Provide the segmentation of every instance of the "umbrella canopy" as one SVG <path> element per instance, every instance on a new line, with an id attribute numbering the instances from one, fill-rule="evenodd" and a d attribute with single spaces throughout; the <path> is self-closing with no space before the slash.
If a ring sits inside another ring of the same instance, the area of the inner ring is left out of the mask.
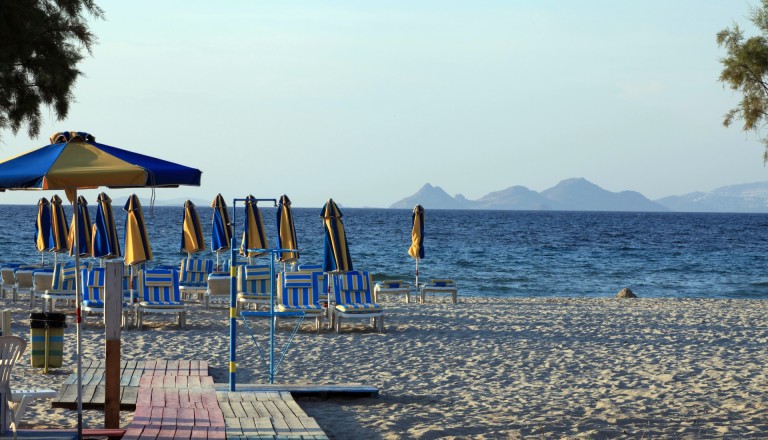
<path id="1" fill-rule="evenodd" d="M 76 218 L 73 216 L 71 225 L 68 236 L 69 250 L 70 256 L 75 255 L 75 234 L 79 234 L 79 239 L 77 243 L 78 254 L 82 257 L 91 255 L 92 239 L 92 231 L 90 217 L 86 200 L 83 196 L 79 196 L 77 200 L 78 218 L 76 228 L 75 223 Z"/>
<path id="2" fill-rule="evenodd" d="M 227 250 L 231 248 L 232 228 L 226 203 L 222 195 L 218 194 L 215 198 L 211 206 L 214 209 L 212 221 L 212 250 L 216 253 L 217 259 L 217 270 L 219 267 L 219 253 Z"/>
<path id="3" fill-rule="evenodd" d="M 344 228 L 342 217 L 343 215 L 334 201 L 331 198 L 324 207 L 321 213 L 321 217 L 323 220 L 325 236 L 324 255 L 323 270 L 326 272 L 345 272 L 352 271 L 353 267 Z"/>
<path id="4" fill-rule="evenodd" d="M 103 192 L 98 195 L 95 221 L 92 228 L 92 251 L 91 255 L 95 258 L 110 259 L 122 256 L 112 208 L 112 201 L 106 193 Z"/>
<path id="5" fill-rule="evenodd" d="M 125 227 L 125 264 L 133 265 L 152 260 L 153 258 L 151 247 L 149 241 L 141 205 L 137 195 L 132 193 L 123 209 L 127 212 Z"/>
<path id="6" fill-rule="evenodd" d="M 0 190 L 12 189 L 63 189 L 71 203 L 76 203 L 78 189 L 101 187 L 173 187 L 181 185 L 200 185 L 201 171 L 148 156 L 97 143 L 92 135 L 84 132 L 59 132 L 50 137 L 51 144 L 4 161 L 0 162 Z M 82 289 L 80 277 L 76 277 L 76 312 L 77 346 L 78 437 L 82 438 L 82 338 L 81 295 Z M 79 273 L 79 254 L 75 254 L 75 266 Z M 52 230 L 57 226 L 52 210 Z M 75 244 L 80 238 L 80 233 L 75 233 Z M 74 209 L 74 217 L 78 218 L 78 210 Z M 66 220 L 62 224 L 66 229 Z"/>
<path id="7" fill-rule="evenodd" d="M 182 224 L 182 234 L 180 248 L 180 252 L 186 252 L 190 254 L 202 251 L 206 249 L 199 217 L 193 202 L 187 200 L 184 205 L 183 219 Z"/>
<path id="8" fill-rule="evenodd" d="M 41 253 L 42 263 L 44 267 L 45 255 L 43 252 L 49 250 L 49 239 L 51 226 L 50 205 L 49 201 L 43 197 L 39 199 L 38 205 L 38 209 L 35 232 L 34 236 L 36 249 Z"/>
<path id="9" fill-rule="evenodd" d="M 412 239 L 412 243 L 408 251 L 409 255 L 416 260 L 416 276 L 415 281 L 418 289 L 419 283 L 419 273 L 418 268 L 419 260 L 424 258 L 425 252 L 423 240 L 424 240 L 424 208 L 418 204 L 413 208 L 412 221 L 412 231 L 411 235 Z"/>
<path id="10" fill-rule="evenodd" d="M 70 191 L 78 189 L 93 188 L 104 186 L 116 188 L 127 187 L 176 187 L 180 185 L 195 185 L 199 187 L 201 174 L 199 170 L 148 156 L 95 142 L 95 138 L 88 133 L 80 132 L 61 132 L 51 136 L 52 144 L 23 154 L 0 163 L 0 189 L 66 189 L 71 202 L 75 200 Z"/>
<path id="11" fill-rule="evenodd" d="M 49 238 L 49 248 L 52 252 L 59 253 L 67 251 L 69 247 L 68 239 L 69 235 L 69 230 L 65 213 L 62 204 L 62 200 L 58 195 L 54 195 L 51 199 L 50 204 L 51 216 L 51 226 Z"/>
<path id="12" fill-rule="evenodd" d="M 268 249 L 268 244 L 262 217 L 257 205 L 257 201 L 254 196 L 250 195 L 245 199 L 244 205 L 245 207 L 245 220 L 243 236 L 240 248 L 240 255 L 250 258 L 257 257 L 265 254 L 264 253 L 250 252 L 246 252 L 246 249 Z"/>
<path id="13" fill-rule="evenodd" d="M 278 249 L 298 249 L 297 245 L 297 241 L 294 223 L 290 205 L 292 205 L 287 195 L 281 195 L 277 210 Z M 299 257 L 299 252 L 281 252 L 278 261 L 285 263 L 296 261 Z"/>

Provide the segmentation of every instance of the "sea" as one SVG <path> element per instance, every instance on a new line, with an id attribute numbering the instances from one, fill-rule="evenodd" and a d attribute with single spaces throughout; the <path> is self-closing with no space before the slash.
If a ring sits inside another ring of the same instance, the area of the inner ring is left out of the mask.
<path id="1" fill-rule="evenodd" d="M 641 297 L 668 298 L 768 298 L 768 214 L 599 212 L 446 210 L 425 210 L 425 256 L 419 263 L 419 279 L 450 278 L 456 280 L 461 296 L 522 297 L 609 297 L 626 287 Z M 369 271 L 375 280 L 392 279 L 415 280 L 417 262 L 407 254 L 411 241 L 411 211 L 395 209 L 341 208 L 354 269 Z M 51 264 L 54 258 L 50 253 L 39 254 L 34 247 L 36 205 L 0 205 L 0 264 L 14 262 Z M 144 214 L 154 258 L 151 264 L 177 265 L 187 254 L 180 251 L 183 207 L 144 206 Z M 321 264 L 323 257 L 323 227 L 319 208 L 293 208 L 301 264 Z M 223 260 L 231 258 L 227 250 L 218 255 L 209 249 L 213 209 L 199 205 L 197 209 L 209 248 L 196 256 Z M 270 246 L 277 247 L 276 208 L 260 206 Z M 241 237 L 244 211 L 239 205 L 236 213 L 229 209 L 237 238 Z M 121 206 L 113 206 L 121 243 L 126 215 Z M 268 263 L 267 257 L 260 257 L 256 263 Z M 95 204 L 90 207 L 92 220 L 95 215 Z M 72 258 L 59 253 L 59 260 Z M 71 222 L 71 206 L 66 212 Z"/>

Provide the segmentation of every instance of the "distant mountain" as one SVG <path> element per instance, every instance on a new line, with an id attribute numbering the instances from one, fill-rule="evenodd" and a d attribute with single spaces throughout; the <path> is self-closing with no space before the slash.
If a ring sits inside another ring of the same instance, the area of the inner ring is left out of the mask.
<path id="1" fill-rule="evenodd" d="M 768 213 L 768 181 L 734 185 L 721 187 L 709 192 L 695 192 L 684 195 L 667 197 L 656 200 L 656 202 L 674 211 L 687 212 L 733 212 Z"/>
<path id="2" fill-rule="evenodd" d="M 514 186 L 503 190 L 490 193 L 475 201 L 469 200 L 460 195 L 452 197 L 439 187 L 426 184 L 416 193 L 391 205 L 390 208 L 410 208 L 419 203 L 427 208 L 440 209 L 486 209 L 509 210 L 572 210 L 595 211 L 667 211 L 667 208 L 646 198 L 642 194 L 632 191 L 610 192 L 582 178 L 564 180 L 554 187 L 539 193 L 522 186 Z"/>
<path id="3" fill-rule="evenodd" d="M 433 209 L 466 209 L 471 208 L 471 202 L 462 196 L 451 197 L 441 188 L 427 183 L 414 194 L 399 201 L 391 205 L 390 208 L 399 209 L 410 209 L 417 204 L 430 207 Z"/>
<path id="4" fill-rule="evenodd" d="M 538 193 L 523 186 L 514 186 L 503 190 L 490 193 L 475 201 L 475 207 L 482 209 L 509 210 L 549 210 L 559 206 L 558 204 Z"/>
<path id="5" fill-rule="evenodd" d="M 662 211 L 667 211 L 667 208 L 648 199 L 640 193 L 633 191 L 624 191 L 616 193 L 608 191 L 582 178 L 573 178 L 562 181 L 555 186 L 542 192 L 541 195 L 557 204 L 559 210 L 600 211 L 643 211 L 647 212 Z"/>

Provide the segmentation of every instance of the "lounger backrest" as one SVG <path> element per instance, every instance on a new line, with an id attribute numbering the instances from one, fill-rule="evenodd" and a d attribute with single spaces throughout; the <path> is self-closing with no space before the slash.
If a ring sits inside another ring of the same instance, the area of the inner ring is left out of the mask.
<path id="1" fill-rule="evenodd" d="M 164 269 L 154 269 L 152 270 L 144 270 L 142 273 L 143 278 L 142 282 L 143 288 L 143 300 L 147 302 L 181 302 L 177 271 L 174 269 L 170 270 Z"/>
<path id="2" fill-rule="evenodd" d="M 83 301 L 104 301 L 103 295 L 105 283 L 105 268 L 95 268 L 90 270 L 84 269 L 81 271 L 82 275 L 81 279 L 82 281 L 82 297 Z"/>
<path id="3" fill-rule="evenodd" d="M 215 275 L 210 275 L 207 280 L 209 293 L 213 295 L 224 295 L 230 293 L 230 284 L 231 280 L 230 276 L 217 274 Z"/>
<path id="4" fill-rule="evenodd" d="M 0 271 L 0 276 L 2 276 L 2 283 L 7 286 L 16 284 L 15 274 L 14 276 L 14 270 L 16 266 L 4 266 Z"/>
<path id="5" fill-rule="evenodd" d="M 455 282 L 453 280 L 449 279 L 431 279 L 430 281 L 430 285 L 436 287 L 453 287 L 455 286 Z"/>
<path id="6" fill-rule="evenodd" d="M 334 289 L 335 298 L 337 304 L 369 304 L 374 303 L 371 291 L 371 283 L 370 274 L 365 271 L 352 271 L 335 276 Z"/>
<path id="7" fill-rule="evenodd" d="M 320 264 L 301 264 L 297 266 L 298 271 L 318 271 L 322 272 L 324 267 Z"/>
<path id="8" fill-rule="evenodd" d="M 268 265 L 249 265 L 238 267 L 238 289 L 240 293 L 251 295 L 263 294 L 268 295 L 270 292 L 270 269 Z"/>
<path id="9" fill-rule="evenodd" d="M 278 276 L 278 295 L 280 303 L 284 306 L 289 307 L 293 307 L 305 305 L 314 305 L 319 304 L 319 280 L 322 279 L 322 272 L 281 272 Z"/>
<path id="10" fill-rule="evenodd" d="M 60 263 L 56 265 L 53 273 L 52 290 L 61 291 L 75 291 L 76 285 L 77 270 L 74 263 Z"/>
<path id="11" fill-rule="evenodd" d="M 402 288 L 407 286 L 407 282 L 406 284 L 403 280 L 383 280 L 385 281 L 381 281 L 377 284 L 383 288 L 392 289 L 397 289 Z"/>
<path id="12" fill-rule="evenodd" d="M 180 271 L 180 278 L 179 280 L 181 284 L 190 284 L 205 285 L 208 276 L 213 270 L 213 259 L 202 259 L 186 258 L 181 260 Z"/>

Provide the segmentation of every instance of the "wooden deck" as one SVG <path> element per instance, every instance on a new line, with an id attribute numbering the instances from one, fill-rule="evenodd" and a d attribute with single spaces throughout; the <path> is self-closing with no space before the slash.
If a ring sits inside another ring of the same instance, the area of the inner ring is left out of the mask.
<path id="1" fill-rule="evenodd" d="M 171 361 L 163 360 L 155 360 L 151 361 L 122 361 L 120 378 L 121 398 L 120 410 L 135 410 L 140 382 L 143 375 L 184 376 L 189 377 L 193 384 L 201 376 L 208 376 L 208 365 L 206 361 L 188 360 Z M 103 410 L 105 397 L 104 370 L 105 361 L 101 360 L 87 361 L 82 364 L 83 380 L 83 408 Z M 77 409 L 77 374 L 71 374 L 64 382 L 57 395 L 52 401 L 51 405 L 58 408 Z"/>
<path id="2" fill-rule="evenodd" d="M 282 391 L 218 391 L 216 395 L 225 420 L 227 439 L 272 439 L 276 438 L 299 439 L 329 439 L 314 419 L 307 415 L 294 400 L 289 392 Z"/>

